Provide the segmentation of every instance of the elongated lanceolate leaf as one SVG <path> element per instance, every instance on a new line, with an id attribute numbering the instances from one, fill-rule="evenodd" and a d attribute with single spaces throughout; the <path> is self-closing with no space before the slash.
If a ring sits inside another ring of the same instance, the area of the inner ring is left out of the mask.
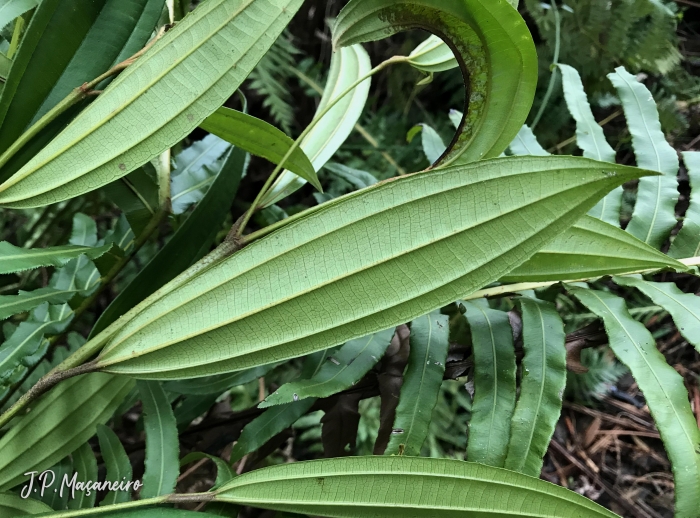
<path id="1" fill-rule="evenodd" d="M 455 460 L 402 457 L 349 457 L 344 458 L 286 464 L 253 471 L 235 478 L 216 494 L 215 500 L 263 508 L 319 516 L 343 518 L 362 518 L 370 516 L 378 518 L 443 518 L 478 516 L 580 517 L 585 518 L 601 517 L 616 518 L 615 514 L 584 497 L 559 486 L 528 476 L 488 466 Z"/>
<path id="2" fill-rule="evenodd" d="M 200 124 L 201 128 L 254 155 L 263 157 L 278 165 L 295 142 L 277 128 L 257 118 L 239 111 L 221 107 Z M 315 169 L 303 149 L 296 148 L 285 164 L 289 170 L 306 181 L 311 183 L 316 189 L 322 191 Z"/>
<path id="3" fill-rule="evenodd" d="M 47 0 L 41 2 L 31 21 L 10 71 L 0 104 L 0 119 L 3 123 L 0 132 L 0 150 L 4 151 L 30 126 L 66 97 L 74 88 L 94 79 L 114 65 L 131 56 L 143 47 L 152 34 L 164 4 L 163 0 Z M 4 181 L 30 159 L 59 132 L 87 103 L 82 103 L 69 110 L 44 129 L 4 166 L 0 175 L 0 181 Z M 104 88 L 109 81 L 105 81 L 99 88 Z"/>
<path id="4" fill-rule="evenodd" d="M 171 405 L 164 391 L 158 382 L 139 381 L 137 384 L 143 405 L 143 418 L 146 435 L 146 455 L 141 498 L 150 498 L 174 492 L 175 486 L 179 473 L 179 445 L 177 428 Z"/>
<path id="5" fill-rule="evenodd" d="M 515 377 L 516 365 L 512 331 L 507 313 L 482 307 L 474 303 L 467 302 L 465 315 L 471 332 L 475 367 L 474 372 L 474 398 L 469 429 L 467 455 L 468 460 L 502 468 L 505 462 L 511 429 L 511 418 L 514 412 L 516 393 L 516 382 Z"/>
<path id="6" fill-rule="evenodd" d="M 82 246 L 61 246 L 57 247 L 28 249 L 17 247 L 7 242 L 0 242 L 0 274 L 14 273 L 46 266 L 63 267 L 67 262 L 84 254 L 91 259 L 96 259 L 108 251 L 111 245 L 105 245 L 100 247 Z"/>
<path id="7" fill-rule="evenodd" d="M 629 368 L 645 398 L 665 446 L 674 474 L 676 504 L 675 515 L 681 517 L 695 517 L 700 506 L 700 433 L 688 400 L 688 395 L 681 376 L 669 365 L 656 347 L 654 339 L 646 327 L 631 317 L 623 299 L 606 292 L 570 287 L 570 292 L 603 320 L 609 339 L 610 346 L 617 357 Z"/>
<path id="8" fill-rule="evenodd" d="M 349 136 L 359 119 L 366 104 L 372 80 L 368 78 L 342 99 L 322 118 L 302 141 L 300 146 L 309 158 L 317 172 L 327 163 Z M 336 50 L 332 56 L 329 74 L 322 97 L 316 112 L 316 117 L 353 84 L 368 73 L 371 69 L 371 62 L 368 54 L 359 44 Z M 305 185 L 305 180 L 285 169 L 260 204 L 263 208 L 274 204 Z"/>
<path id="9" fill-rule="evenodd" d="M 168 382 L 164 384 L 164 388 L 169 392 L 186 395 L 212 395 L 221 394 L 234 387 L 249 383 L 265 375 L 279 364 L 270 364 L 238 372 L 213 376 Z"/>
<path id="10" fill-rule="evenodd" d="M 99 373 L 76 377 L 61 383 L 34 405 L 30 413 L 16 420 L 13 427 L 0 440 L 0 489 L 10 489 L 28 478 L 24 473 L 31 471 L 43 471 L 71 453 L 95 434 L 96 426 L 105 423 L 134 385 L 133 379 L 111 376 Z"/>
<path id="11" fill-rule="evenodd" d="M 416 47 L 409 55 L 409 63 L 415 68 L 424 72 L 433 73 L 449 70 L 460 67 L 450 47 L 446 44 L 436 35 L 432 35 Z"/>
<path id="12" fill-rule="evenodd" d="M 385 454 L 402 454 L 408 456 L 419 456 L 424 442 L 428 435 L 433 410 L 437 402 L 440 389 L 442 384 L 449 345 L 449 317 L 438 313 L 432 313 L 414 320 L 411 324 L 410 350 L 407 368 L 405 372 L 392 433 Z"/>
<path id="13" fill-rule="evenodd" d="M 681 263 L 676 261 L 620 229 L 591 216 L 584 216 L 569 229 L 547 244 L 530 259 L 502 278 L 503 282 L 540 282 L 554 280 L 577 280 L 612 274 L 631 273 L 643 270 L 670 268 L 682 271 L 687 268 Z"/>
<path id="14" fill-rule="evenodd" d="M 0 514 L 4 517 L 11 518 L 28 515 L 33 515 L 52 512 L 53 509 L 42 502 L 32 498 L 23 498 L 19 495 L 14 493 L 4 492 L 0 494 Z"/>
<path id="15" fill-rule="evenodd" d="M 452 51 L 469 83 L 466 116 L 447 153 L 438 164 L 450 163 L 456 160 L 463 163 L 499 156 L 511 142 L 524 122 L 531 107 L 537 80 L 537 57 L 531 35 L 524 21 L 513 7 L 503 0 L 351 0 L 339 14 L 334 30 L 334 45 L 338 47 L 385 38 L 402 30 L 421 28 L 440 35 Z"/>
<path id="16" fill-rule="evenodd" d="M 596 121 L 594 117 L 580 77 L 576 69 L 568 65 L 560 64 L 558 66 L 561 72 L 565 99 L 569 111 L 576 122 L 576 133 L 577 145 L 583 152 L 583 156 L 602 161 L 615 162 L 616 153 L 606 140 L 602 127 Z M 616 226 L 620 226 L 620 211 L 622 199 L 622 188 L 618 188 L 605 197 L 591 210 L 590 215 Z"/>
<path id="17" fill-rule="evenodd" d="M 509 147 L 512 154 L 518 156 L 523 156 L 527 155 L 536 156 L 546 156 L 550 155 L 539 143 L 531 128 L 524 124 L 512 142 L 511 142 Z"/>
<path id="18" fill-rule="evenodd" d="M 672 282 L 651 282 L 635 277 L 614 277 L 614 281 L 622 286 L 633 287 L 639 290 L 652 300 L 655 304 L 660 306 L 670 313 L 681 335 L 700 351 L 700 297 L 692 293 L 684 293 Z"/>
<path id="19" fill-rule="evenodd" d="M 660 248 L 676 224 L 675 207 L 678 198 L 677 181 L 679 162 L 676 152 L 667 142 L 660 126 L 658 111 L 651 92 L 623 67 L 618 67 L 615 72 L 608 75 L 620 97 L 633 141 L 633 145 L 638 167 L 661 172 L 662 176 L 640 180 L 633 215 L 626 230 L 638 238 L 656 248 Z"/>
<path id="20" fill-rule="evenodd" d="M 129 459 L 118 437 L 109 427 L 102 425 L 98 425 L 96 431 L 99 442 L 100 449 L 106 470 L 105 480 L 113 482 L 128 482 L 132 480 L 132 467 Z M 128 491 L 110 491 L 99 504 L 102 506 L 125 502 L 130 500 L 130 495 Z"/>
<path id="21" fill-rule="evenodd" d="M 381 359 L 390 343 L 394 333 L 394 327 L 390 329 L 350 341 L 344 345 L 326 361 L 312 378 L 288 383 L 281 387 L 258 406 L 261 408 L 295 401 L 309 397 L 327 397 L 350 387 L 362 378 Z"/>
<path id="22" fill-rule="evenodd" d="M 542 468 L 543 458 L 548 448 L 561 412 L 563 392 L 566 384 L 566 359 L 565 336 L 563 323 L 554 305 L 548 302 L 522 296 L 519 300 L 522 314 L 524 357 L 522 363 L 522 379 L 519 396 L 512 419 L 510 440 L 504 468 L 539 477 Z"/>
<path id="23" fill-rule="evenodd" d="M 437 162 L 445 151 L 446 147 L 440 136 L 433 128 L 426 124 L 421 124 L 422 129 L 421 134 L 423 152 L 431 165 Z"/>
<path id="24" fill-rule="evenodd" d="M 686 258 L 700 256 L 700 152 L 682 152 L 683 157 L 688 173 L 691 190 L 690 203 L 685 215 L 682 227 L 673 241 L 668 253 L 671 257 L 678 258 Z"/>
<path id="25" fill-rule="evenodd" d="M 599 198 L 621 183 L 647 173 L 639 169 L 602 164 L 583 158 L 507 158 L 416 174 L 380 184 L 332 201 L 244 248 L 181 285 L 177 279 L 133 318 L 125 319 L 109 339 L 98 361 L 101 369 L 143 377 L 184 378 L 241 370 L 317 351 L 409 321 L 493 282 L 529 257 L 580 218 Z M 340 298 L 339 293 L 363 293 L 359 299 Z"/>
<path id="26" fill-rule="evenodd" d="M 158 212 L 159 208 L 159 189 L 156 169 L 152 163 L 148 163 L 129 174 L 105 186 L 103 190 L 109 199 L 120 209 L 127 219 L 133 232 L 137 235 L 141 235 Z"/>
<path id="27" fill-rule="evenodd" d="M 302 0 L 210 0 L 200 4 L 196 10 L 163 36 L 154 46 L 124 72 L 56 138 L 18 172 L 0 186 L 0 205 L 19 207 L 40 206 L 77 196 L 122 177 L 182 139 L 225 101 L 238 87 L 281 32 L 301 4 Z"/>

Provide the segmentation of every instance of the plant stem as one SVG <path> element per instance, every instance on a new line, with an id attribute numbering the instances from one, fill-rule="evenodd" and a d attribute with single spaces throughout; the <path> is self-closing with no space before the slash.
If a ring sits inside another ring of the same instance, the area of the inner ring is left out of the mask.
<path id="1" fill-rule="evenodd" d="M 549 84 L 541 105 L 537 114 L 531 125 L 531 129 L 534 130 L 540 121 L 547 107 L 555 85 L 558 69 L 557 67 L 559 59 L 561 44 L 561 19 L 556 0 L 551 0 L 551 5 L 555 20 L 555 47 L 552 66 L 551 64 L 552 74 L 550 78 Z"/>
<path id="2" fill-rule="evenodd" d="M 73 106 L 90 96 L 95 94 L 94 88 L 104 80 L 120 72 L 129 66 L 155 44 L 169 28 L 167 26 L 160 29 L 156 36 L 142 49 L 131 57 L 115 66 L 95 79 L 76 88 L 65 98 L 49 111 L 27 130 L 0 156 L 0 167 L 4 166 L 20 149 L 52 122 L 62 114 Z M 4 184 L 10 186 L 22 179 L 23 176 L 15 175 Z"/>
<path id="3" fill-rule="evenodd" d="M 406 62 L 408 58 L 404 56 L 393 56 L 378 65 L 353 83 L 334 99 L 330 101 L 326 107 L 314 117 L 312 121 L 298 137 L 271 174 L 260 191 L 249 209 L 244 216 L 236 232 L 236 237 L 240 239 L 247 224 L 255 211 L 260 207 L 261 201 L 268 191 L 279 174 L 283 169 L 285 163 L 291 156 L 294 151 L 299 148 L 303 140 L 313 129 L 320 120 L 342 99 L 362 83 L 379 72 L 391 65 L 397 63 Z"/>

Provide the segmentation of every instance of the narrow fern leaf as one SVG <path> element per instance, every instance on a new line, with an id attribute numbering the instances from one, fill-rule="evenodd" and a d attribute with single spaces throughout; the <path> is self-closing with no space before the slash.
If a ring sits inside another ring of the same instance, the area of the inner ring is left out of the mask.
<path id="1" fill-rule="evenodd" d="M 690 203 L 685 215 L 683 225 L 678 234 L 673 241 L 669 250 L 668 255 L 675 258 L 682 258 L 697 257 L 700 253 L 700 151 L 682 153 L 685 164 L 687 168 L 691 190 Z"/>
<path id="2" fill-rule="evenodd" d="M 74 479 L 78 482 L 96 482 L 98 478 L 98 468 L 95 456 L 90 444 L 86 442 L 81 446 L 72 454 L 73 466 L 73 474 L 68 477 Z M 96 491 L 88 489 L 76 490 L 69 500 L 67 507 L 70 509 L 84 509 L 93 508 L 96 500 Z"/>
<path id="3" fill-rule="evenodd" d="M 110 249 L 111 244 L 99 247 L 85 246 L 63 246 L 46 248 L 24 249 L 3 241 L 0 245 L 0 274 L 15 273 L 32 269 L 51 266 L 58 267 L 64 266 L 69 261 L 84 254 L 91 259 L 95 259 L 101 256 Z"/>
<path id="4" fill-rule="evenodd" d="M 609 339 L 610 346 L 617 357 L 629 368 L 645 398 L 658 429 L 671 462 L 674 475 L 676 504 L 675 509 L 677 517 L 694 517 L 700 507 L 700 431 L 691 409 L 682 377 L 669 365 L 656 347 L 655 340 L 645 326 L 631 317 L 623 299 L 607 292 L 572 287 L 569 291 L 594 313 L 603 320 Z"/>
<path id="5" fill-rule="evenodd" d="M 3 491 L 0 495 L 0 516 L 7 517 L 11 517 L 28 515 L 47 514 L 53 511 L 51 508 L 42 502 L 31 498 L 23 498 L 18 494 Z"/>
<path id="6" fill-rule="evenodd" d="M 105 480 L 116 482 L 124 483 L 124 485 L 132 480 L 132 468 L 131 463 L 118 437 L 109 427 L 99 424 L 96 430 L 102 456 L 106 470 Z M 110 491 L 100 503 L 100 506 L 110 505 L 130 501 L 130 496 L 129 491 Z"/>
<path id="7" fill-rule="evenodd" d="M 614 163 L 616 155 L 615 151 L 606 140 L 602 127 L 597 123 L 594 117 L 578 71 L 569 65 L 559 64 L 558 66 L 562 74 L 562 80 L 565 99 L 569 111 L 576 122 L 576 133 L 577 145 L 583 152 L 583 156 L 606 162 Z M 620 212 L 623 189 L 619 186 L 605 197 L 588 213 L 592 216 L 619 227 L 620 223 Z"/>
<path id="8" fill-rule="evenodd" d="M 469 325 L 473 344 L 474 365 L 474 396 L 467 448 L 467 457 L 469 461 L 500 467 L 504 466 L 507 453 L 516 396 L 516 362 L 512 331 L 507 313 L 482 307 L 473 303 L 465 302 L 467 309 L 465 317 Z"/>
<path id="9" fill-rule="evenodd" d="M 651 282 L 635 277 L 615 277 L 613 281 L 623 286 L 636 288 L 648 297 L 657 305 L 665 309 L 672 317 L 681 335 L 700 352 L 700 297 L 691 293 L 684 293 L 673 282 Z"/>
<path id="10" fill-rule="evenodd" d="M 632 138 L 637 164 L 640 168 L 661 172 L 662 176 L 643 179 L 639 181 L 636 201 L 632 218 L 626 230 L 636 237 L 656 248 L 660 248 L 676 224 L 675 207 L 678 198 L 677 179 L 679 164 L 676 152 L 667 142 L 660 126 L 658 111 L 652 95 L 646 87 L 622 67 L 618 67 L 615 72 L 608 75 L 620 97 Z"/>
<path id="11" fill-rule="evenodd" d="M 47 505 L 56 511 L 66 510 L 68 501 L 70 495 L 69 491 L 65 491 L 61 492 L 48 490 L 39 493 L 38 498 Z M 58 463 L 51 467 L 49 471 L 54 474 L 54 481 L 62 481 L 64 477 L 70 478 L 73 472 L 73 465 L 70 457 L 65 457 L 58 462 Z"/>
<path id="12" fill-rule="evenodd" d="M 177 478 L 179 474 L 179 448 L 178 435 L 175 418 L 169 401 L 159 382 L 143 381 L 138 381 L 137 385 L 142 399 L 144 428 L 146 432 L 146 451 L 145 468 L 141 498 L 150 498 L 174 492 Z"/>
<path id="13" fill-rule="evenodd" d="M 386 455 L 399 454 L 410 456 L 420 456 L 422 447 L 428 435 L 433 410 L 437 402 L 445 370 L 445 366 L 449 345 L 449 317 L 436 312 L 418 318 L 412 321 L 411 326 L 409 359 L 403 382 L 390 441 L 385 452 Z"/>
<path id="14" fill-rule="evenodd" d="M 544 149 L 538 141 L 531 128 L 524 124 L 509 147 L 512 155 L 520 156 L 524 155 L 545 156 L 550 154 Z"/>
<path id="15" fill-rule="evenodd" d="M 60 290 L 49 287 L 39 289 L 29 292 L 25 291 L 21 291 L 16 295 L 0 296 L 0 320 L 3 320 L 15 314 L 30 310 L 46 302 L 55 305 L 63 304 L 69 301 L 75 294 L 76 290 Z"/>
<path id="16" fill-rule="evenodd" d="M 374 334 L 347 342 L 323 364 L 315 375 L 309 379 L 291 382 L 283 385 L 260 404 L 260 408 L 292 402 L 311 397 L 327 397 L 350 387 L 362 378 L 383 356 L 390 343 L 394 333 L 394 327 Z"/>
<path id="17" fill-rule="evenodd" d="M 524 355 L 522 363 L 523 372 L 519 397 L 512 420 L 510 441 L 504 468 L 539 477 L 545 455 L 561 412 L 563 392 L 566 384 L 566 361 L 565 334 L 562 320 L 553 304 L 532 298 L 524 297 L 519 299 L 522 314 L 523 328 L 522 332 Z"/>
<path id="18" fill-rule="evenodd" d="M 231 463 L 236 462 L 248 454 L 258 449 L 275 436 L 288 428 L 302 416 L 308 412 L 316 401 L 316 398 L 308 398 L 303 400 L 276 406 L 267 409 L 244 428 L 238 440 L 233 447 L 231 455 Z"/>

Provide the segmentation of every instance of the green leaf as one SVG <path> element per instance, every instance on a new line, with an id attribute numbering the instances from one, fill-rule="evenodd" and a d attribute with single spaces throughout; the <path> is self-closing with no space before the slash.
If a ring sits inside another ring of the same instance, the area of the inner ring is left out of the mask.
<path id="1" fill-rule="evenodd" d="M 635 168 L 605 165 L 583 158 L 503 158 L 416 174 L 380 184 L 331 201 L 285 224 L 281 229 L 211 266 L 188 282 L 175 281 L 134 316 L 124 320 L 109 338 L 97 362 L 106 371 L 142 377 L 177 379 L 241 370 L 317 351 L 409 321 L 499 279 L 579 219 L 600 198 L 615 186 L 646 173 Z M 363 293 L 359 298 L 343 298 L 342 311 L 337 310 L 340 293 Z M 308 319 L 310 313 L 320 318 Z M 301 260 L 313 256 L 315 261 Z"/>
<path id="2" fill-rule="evenodd" d="M 20 516 L 33 515 L 44 513 L 49 513 L 53 511 L 50 507 L 43 503 L 32 498 L 24 498 L 13 493 L 5 492 L 0 493 L 0 515 L 6 518 L 12 518 Z"/>
<path id="3" fill-rule="evenodd" d="M 633 145 L 638 167 L 661 172 L 662 176 L 652 178 L 640 179 L 633 215 L 626 230 L 636 237 L 658 249 L 665 241 L 676 224 L 675 207 L 678 197 L 676 176 L 678 172 L 679 164 L 677 153 L 667 142 L 661 129 L 657 108 L 652 95 L 646 87 L 622 67 L 618 67 L 615 72 L 608 75 L 620 97 L 633 141 Z"/>
<path id="4" fill-rule="evenodd" d="M 606 292 L 572 287 L 568 290 L 580 301 L 603 320 L 609 339 L 610 346 L 617 357 L 629 368 L 645 398 L 665 446 L 674 475 L 676 505 L 675 510 L 676 516 L 687 517 L 695 516 L 700 506 L 700 433 L 689 403 L 682 377 L 666 362 L 664 356 L 657 350 L 654 338 L 645 326 L 631 317 L 623 299 Z"/>
<path id="5" fill-rule="evenodd" d="M 483 516 L 580 517 L 615 517 L 618 516 L 588 499 L 569 490 L 535 478 L 488 466 L 455 460 L 381 456 L 377 457 L 352 457 L 285 464 L 253 471 L 235 478 L 217 493 L 215 500 L 274 510 L 342 518 L 358 518 L 370 516 L 378 518 Z"/>
<path id="6" fill-rule="evenodd" d="M 55 305 L 64 304 L 74 296 L 76 292 L 75 290 L 58 290 L 53 288 L 47 287 L 28 292 L 26 291 L 19 291 L 18 295 L 4 296 L 0 296 L 0 320 L 5 319 L 15 314 L 30 310 L 46 302 Z"/>
<path id="7" fill-rule="evenodd" d="M 469 325 L 473 345 L 474 365 L 474 394 L 471 420 L 469 426 L 467 457 L 469 461 L 501 467 L 505 464 L 511 430 L 511 421 L 514 411 L 516 395 L 516 382 L 515 378 L 516 364 L 512 330 L 507 313 L 483 307 L 474 303 L 466 302 L 467 311 L 464 315 Z"/>
<path id="8" fill-rule="evenodd" d="M 177 406 L 174 410 L 174 414 L 178 431 L 184 431 L 194 420 L 203 415 L 215 404 L 219 396 L 216 394 L 211 394 L 207 395 L 189 395 L 179 399 Z"/>
<path id="9" fill-rule="evenodd" d="M 99 442 L 100 449 L 106 470 L 105 480 L 113 482 L 128 482 L 132 480 L 132 467 L 129 459 L 118 437 L 109 427 L 102 425 L 98 425 L 96 431 Z M 100 507 L 130 501 L 131 497 L 129 491 L 110 491 L 100 503 Z"/>
<path id="10" fill-rule="evenodd" d="M 258 407 L 262 408 L 292 402 L 311 397 L 318 398 L 328 397 L 352 386 L 364 376 L 381 359 L 390 343 L 394 333 L 394 327 L 365 337 L 349 341 L 345 344 L 324 363 L 315 375 L 311 378 L 284 384 L 277 391 L 266 398 Z"/>
<path id="11" fill-rule="evenodd" d="M 215 135 L 207 135 L 203 140 L 195 142 L 176 156 L 175 161 L 176 168 L 173 173 L 171 185 L 171 195 L 172 209 L 174 214 L 182 214 L 193 204 L 201 201 L 207 192 L 222 168 L 232 148 L 230 144 Z"/>
<path id="12" fill-rule="evenodd" d="M 584 216 L 569 229 L 546 245 L 531 258 L 502 278 L 502 282 L 538 282 L 560 280 L 575 280 L 592 278 L 600 276 L 636 272 L 642 270 L 672 268 L 681 271 L 686 270 L 685 266 L 646 244 L 622 230 L 591 216 Z"/>
<path id="13" fill-rule="evenodd" d="M 450 70 L 460 66 L 452 51 L 437 35 L 431 35 L 414 49 L 409 55 L 408 63 L 417 69 L 429 73 L 435 73 Z"/>
<path id="14" fill-rule="evenodd" d="M 33 406 L 29 414 L 16 419 L 13 426 L 0 440 L 0 489 L 5 490 L 14 487 L 28 478 L 23 474 L 32 471 L 43 471 L 74 451 L 94 435 L 97 424 L 104 424 L 111 416 L 121 401 L 131 389 L 134 383 L 131 379 L 106 375 L 99 372 L 70 379 L 61 383 Z"/>
<path id="15" fill-rule="evenodd" d="M 447 148 L 438 133 L 433 128 L 426 124 L 421 124 L 422 132 L 421 130 L 422 148 L 425 155 L 431 165 L 436 163 L 440 158 Z"/>
<path id="16" fill-rule="evenodd" d="M 522 331 L 524 355 L 522 362 L 522 378 L 519 396 L 512 419 L 510 440 L 504 468 L 538 477 L 542 469 L 543 458 L 548 448 L 561 413 L 562 397 L 566 383 L 566 337 L 562 320 L 552 303 L 522 296 L 519 300 L 522 314 Z"/>
<path id="17" fill-rule="evenodd" d="M 217 470 L 217 474 L 214 486 L 210 489 L 214 490 L 225 484 L 233 478 L 235 474 L 231 469 L 226 461 L 216 456 L 198 452 L 191 452 L 180 460 L 180 466 L 184 466 L 190 463 L 206 458 L 211 460 L 215 463 Z"/>
<path id="18" fill-rule="evenodd" d="M 97 77 L 115 64 L 129 57 L 143 47 L 156 24 L 165 0 L 43 0 L 32 17 L 13 64 L 0 100 L 0 152 L 4 152 L 30 125 L 46 113 L 78 86 Z M 4 181 L 37 153 L 86 105 L 83 103 L 64 114 L 32 140 L 0 173 L 0 181 Z"/>
<path id="19" fill-rule="evenodd" d="M 40 206 L 71 198 L 98 188 L 126 175 L 184 138 L 236 90 L 301 5 L 302 0 L 250 0 L 244 5 L 238 0 L 210 0 L 205 2 L 167 33 L 139 59 L 111 83 L 109 87 L 64 130 L 17 173 L 0 186 L 0 205 L 18 207 Z"/>
<path id="20" fill-rule="evenodd" d="M 4 392 L 22 379 L 29 369 L 42 360 L 48 347 L 48 342 L 44 336 L 48 334 L 56 334 L 65 330 L 72 319 L 73 313 L 68 305 L 54 306 L 44 303 L 33 311 L 29 319 L 21 323 L 11 337 L 0 346 L 0 391 Z"/>
<path id="21" fill-rule="evenodd" d="M 227 108 L 222 106 L 200 124 L 201 128 L 254 155 L 262 157 L 278 165 L 295 142 L 277 128 L 257 118 L 239 111 Z M 285 164 L 291 171 L 314 186 L 317 190 L 323 191 L 313 165 L 302 149 L 296 148 Z"/>
<path id="22" fill-rule="evenodd" d="M 70 494 L 69 491 L 60 492 L 55 490 L 60 487 L 60 483 L 66 475 L 70 479 L 73 472 L 73 464 L 70 456 L 60 460 L 56 465 L 51 467 L 50 471 L 54 478 L 50 483 L 47 479 L 47 484 L 52 484 L 44 491 L 40 490 L 38 497 L 40 500 L 56 511 L 66 510 Z"/>
<path id="23" fill-rule="evenodd" d="M 203 199 L 170 239 L 122 292 L 118 295 L 101 315 L 91 331 L 91 336 L 95 335 L 152 293 L 157 290 L 207 253 L 228 213 L 242 176 L 247 166 L 247 155 L 241 150 L 233 148 L 217 169 L 218 173 Z"/>
<path id="24" fill-rule="evenodd" d="M 355 189 L 362 189 L 376 184 L 378 181 L 376 177 L 370 173 L 343 165 L 336 163 L 327 163 L 324 167 L 335 175 L 341 178 L 350 184 Z"/>
<path id="25" fill-rule="evenodd" d="M 252 421 L 245 426 L 238 440 L 234 445 L 231 455 L 231 464 L 235 463 L 246 455 L 255 451 L 275 436 L 291 426 L 302 416 L 307 413 L 316 402 L 316 398 L 308 398 L 303 400 L 275 406 L 267 409 Z"/>
<path id="26" fill-rule="evenodd" d="M 616 155 L 615 151 L 606 140 L 602 127 L 597 123 L 594 117 L 580 77 L 576 69 L 568 65 L 558 64 L 561 73 L 565 99 L 569 111 L 576 122 L 576 137 L 578 147 L 583 150 L 583 156 L 602 161 L 614 163 Z M 591 210 L 590 215 L 616 226 L 620 227 L 620 212 L 623 189 L 618 188 L 605 197 Z"/>
<path id="27" fill-rule="evenodd" d="M 409 359 L 405 373 L 390 441 L 385 452 L 386 455 L 399 454 L 410 456 L 419 456 L 428 433 L 433 410 L 437 402 L 444 375 L 449 343 L 449 316 L 432 313 L 411 321 L 411 326 Z"/>
<path id="28" fill-rule="evenodd" d="M 524 156 L 528 155 L 535 156 L 549 156 L 550 154 L 539 143 L 531 128 L 527 125 L 523 125 L 513 141 L 511 142 L 509 147 L 512 154 L 518 156 Z"/>
<path id="29" fill-rule="evenodd" d="M 167 382 L 164 385 L 165 390 L 173 393 L 187 395 L 212 395 L 221 394 L 234 387 L 249 383 L 265 375 L 276 367 L 279 363 L 274 363 L 249 369 L 244 371 L 192 379 Z"/>
<path id="30" fill-rule="evenodd" d="M 499 156 L 511 142 L 525 121 L 533 101 L 537 79 L 537 56 L 530 32 L 521 16 L 506 1 L 480 0 L 351 0 L 339 14 L 333 33 L 335 47 L 382 39 L 404 30 L 419 28 L 438 34 L 451 47 L 467 81 L 468 107 L 463 128 L 458 131 L 448 153 L 442 157 L 442 163 L 451 163 L 456 160 L 463 163 Z"/>
<path id="31" fill-rule="evenodd" d="M 146 449 L 145 470 L 143 478 L 143 487 L 140 494 L 140 498 L 150 498 L 162 495 L 173 493 L 179 473 L 179 443 L 176 423 L 170 403 L 159 382 L 138 381 L 137 383 L 143 406 L 143 418 L 146 435 Z"/>
<path id="32" fill-rule="evenodd" d="M 39 4 L 40 0 L 3 0 L 0 4 L 0 29 L 4 27 L 9 23 L 19 16 L 30 10 L 35 8 Z"/>
<path id="33" fill-rule="evenodd" d="M 104 191 L 108 198 L 118 206 L 126 217 L 134 233 L 138 236 L 142 233 L 159 209 L 159 190 L 155 167 L 150 163 L 111 183 L 104 187 Z"/>
<path id="34" fill-rule="evenodd" d="M 98 470 L 96 458 L 90 444 L 86 442 L 72 454 L 73 468 L 73 472 L 76 476 L 75 480 L 79 482 L 96 482 L 98 479 Z M 94 507 L 97 494 L 95 491 L 87 490 L 76 490 L 71 496 L 68 501 L 68 509 L 82 509 Z M 68 478 L 72 478 L 71 473 Z"/>
<path id="35" fill-rule="evenodd" d="M 111 243 L 100 247 L 86 246 L 64 246 L 28 249 L 17 247 L 3 240 L 0 244 L 0 274 L 15 273 L 32 269 L 51 266 L 58 267 L 64 266 L 67 262 L 84 254 L 91 259 L 97 259 L 111 248 Z"/>
<path id="36" fill-rule="evenodd" d="M 636 288 L 652 300 L 657 305 L 665 309 L 672 317 L 681 335 L 700 352 L 700 297 L 692 293 L 684 293 L 673 282 L 651 282 L 635 277 L 614 277 L 613 280 L 619 285 Z"/>
<path id="37" fill-rule="evenodd" d="M 357 123 L 366 104 L 372 80 L 368 78 L 342 99 L 327 113 L 320 120 L 299 145 L 309 158 L 317 172 L 325 165 L 347 139 Z M 371 70 L 371 62 L 368 54 L 359 44 L 334 51 L 331 60 L 331 66 L 323 94 L 316 112 L 315 117 L 348 88 Z M 267 207 L 276 203 L 302 187 L 306 181 L 289 171 L 283 171 L 261 202 L 261 207 Z"/>
<path id="38" fill-rule="evenodd" d="M 682 227 L 673 241 L 668 253 L 671 257 L 678 258 L 686 258 L 700 256 L 700 151 L 682 153 L 685 164 L 687 168 L 691 190 L 690 199 L 690 203 L 685 215 Z"/>

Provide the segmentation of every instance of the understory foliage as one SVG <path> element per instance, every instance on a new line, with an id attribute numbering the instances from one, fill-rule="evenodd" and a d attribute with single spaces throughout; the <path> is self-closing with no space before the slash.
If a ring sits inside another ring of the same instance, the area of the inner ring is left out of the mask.
<path id="1" fill-rule="evenodd" d="M 308 59 L 289 27 L 303 0 L 132 0 L 10 0 L 0 4 L 0 77 L 0 320 L 0 515 L 154 517 L 259 516 L 393 517 L 458 516 L 618 516 L 589 499 L 539 478 L 566 397 L 592 405 L 628 371 L 644 396 L 673 468 L 676 516 L 700 517 L 700 432 L 683 377 L 666 360 L 645 322 L 649 315 L 667 314 L 688 348 L 700 349 L 700 299 L 677 282 L 659 281 L 659 272 L 673 272 L 675 280 L 696 277 L 700 252 L 700 152 L 676 152 L 665 137 L 655 96 L 636 73 L 682 74 L 675 30 L 676 9 L 657 0 L 581 0 L 573 5 L 507 0 L 349 0 L 328 24 L 332 58 L 326 70 Z M 560 96 L 563 122 L 576 128 L 574 156 L 555 155 L 540 144 L 537 109 Z M 604 96 L 621 110 L 635 165 L 622 164 L 594 113 Z M 433 34 L 378 63 L 367 49 L 406 29 L 423 29 Z M 413 82 L 403 114 L 377 93 L 386 78 L 402 74 Z M 548 91 L 537 97 L 538 49 L 519 8 L 534 21 L 546 46 L 556 39 L 556 57 L 540 54 Z M 424 91 L 445 89 L 456 76 L 466 104 L 422 105 Z M 181 483 L 205 463 L 213 468 L 213 486 Z M 384 144 L 410 120 L 417 123 L 395 148 Z M 679 179 L 691 193 L 678 215 Z M 316 113 L 302 128 L 296 103 Z"/>

